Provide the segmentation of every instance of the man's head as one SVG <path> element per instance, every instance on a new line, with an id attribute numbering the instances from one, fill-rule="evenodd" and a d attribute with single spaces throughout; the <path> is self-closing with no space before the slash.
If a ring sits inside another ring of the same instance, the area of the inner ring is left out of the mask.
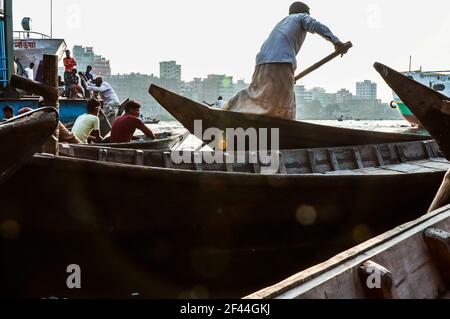
<path id="1" fill-rule="evenodd" d="M 137 102 L 133 100 L 131 100 L 127 102 L 125 106 L 125 113 L 128 115 L 132 115 L 138 117 L 139 117 L 140 113 L 140 107 L 141 107 L 140 103 Z"/>
<path id="2" fill-rule="evenodd" d="M 219 95 L 218 100 L 223 100 L 223 98 L 224 97 L 220 96 Z"/>
<path id="3" fill-rule="evenodd" d="M 77 69 L 74 68 L 72 71 L 72 74 L 75 75 L 78 73 Z"/>
<path id="4" fill-rule="evenodd" d="M 30 66 L 29 64 L 30 69 L 33 69 L 35 65 L 34 63 L 30 63 Z"/>
<path id="5" fill-rule="evenodd" d="M 89 73 L 92 71 L 92 66 L 88 65 L 86 69 L 86 72 Z"/>
<path id="6" fill-rule="evenodd" d="M 71 54 L 70 50 L 66 50 L 65 53 L 67 58 L 68 57 L 69 58 Z"/>
<path id="7" fill-rule="evenodd" d="M 21 108 L 18 112 L 19 116 L 20 115 L 33 111 L 33 109 L 29 107 L 25 107 Z"/>
<path id="8" fill-rule="evenodd" d="M 87 103 L 87 113 L 90 114 L 97 116 L 99 115 L 101 104 L 101 102 L 95 99 L 89 99 Z"/>
<path id="9" fill-rule="evenodd" d="M 99 76 L 100 77 L 96 77 L 93 81 L 93 82 L 96 86 L 100 87 L 103 82 L 103 78 Z"/>
<path id="10" fill-rule="evenodd" d="M 10 119 L 14 117 L 14 111 L 12 107 L 8 105 L 3 108 L 3 110 L 4 118 L 6 119 Z"/>
<path id="11" fill-rule="evenodd" d="M 310 13 L 310 9 L 309 6 L 302 2 L 298 1 L 293 3 L 292 3 L 289 9 L 289 15 L 293 14 L 304 13 L 308 14 Z"/>

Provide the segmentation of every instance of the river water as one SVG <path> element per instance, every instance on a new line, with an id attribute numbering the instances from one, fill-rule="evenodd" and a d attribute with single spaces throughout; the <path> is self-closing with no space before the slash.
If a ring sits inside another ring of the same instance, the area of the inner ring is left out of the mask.
<path id="1" fill-rule="evenodd" d="M 323 125 L 365 130 L 395 133 L 399 133 L 423 135 L 428 135 L 428 132 L 425 130 L 414 128 L 405 120 L 380 120 L 342 121 L 342 122 L 334 120 L 320 120 L 318 121 L 304 121 L 306 122 Z M 183 130 L 183 126 L 177 121 L 162 121 L 158 124 L 147 125 L 155 132 L 165 132 L 169 131 L 174 132 L 178 132 Z M 191 134 L 178 148 L 181 150 L 195 150 L 202 144 L 200 140 Z"/>

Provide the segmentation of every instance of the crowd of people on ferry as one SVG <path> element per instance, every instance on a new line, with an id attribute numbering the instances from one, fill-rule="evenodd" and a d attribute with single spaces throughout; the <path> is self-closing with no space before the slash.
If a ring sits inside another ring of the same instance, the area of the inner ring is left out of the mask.
<path id="1" fill-rule="evenodd" d="M 76 60 L 71 55 L 70 50 L 66 50 L 63 61 L 64 67 L 64 72 L 63 77 L 58 75 L 58 84 L 60 96 L 74 99 L 81 98 L 88 99 L 85 114 L 79 116 L 76 120 L 71 130 L 67 129 L 62 123 L 59 123 L 59 141 L 63 142 L 79 144 L 98 143 L 127 143 L 137 138 L 133 135 L 137 129 L 141 130 L 148 138 L 155 138 L 154 133 L 145 125 L 140 116 L 140 104 L 133 100 L 127 101 L 122 107 L 123 111 L 119 111 L 120 102 L 116 93 L 110 84 L 103 80 L 101 76 L 95 76 L 92 72 L 93 68 L 89 65 L 84 72 L 78 72 Z M 31 63 L 24 70 L 16 57 L 14 59 L 14 66 L 15 74 L 23 76 L 31 80 L 43 82 L 43 60 L 40 61 L 36 72 L 34 72 L 35 64 Z M 100 113 L 101 111 L 111 127 L 110 137 L 103 137 L 100 132 Z M 8 105 L 3 108 L 4 121 L 14 118 L 14 108 Z M 23 107 L 18 112 L 18 116 L 32 111 L 31 107 Z M 124 114 L 119 114 L 124 111 Z"/>

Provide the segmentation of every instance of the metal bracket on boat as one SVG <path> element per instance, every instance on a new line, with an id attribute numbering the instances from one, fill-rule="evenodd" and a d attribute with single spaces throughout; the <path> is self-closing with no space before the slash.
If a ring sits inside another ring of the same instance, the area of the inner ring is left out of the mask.
<path id="1" fill-rule="evenodd" d="M 318 172 L 315 155 L 314 151 L 310 149 L 309 149 L 306 151 L 309 162 L 309 165 L 312 173 L 316 173 Z"/>
<path id="2" fill-rule="evenodd" d="M 165 168 L 169 168 L 171 169 L 173 168 L 173 164 L 171 156 L 171 153 L 169 152 L 165 152 L 163 153 L 164 161 L 164 166 Z"/>
<path id="3" fill-rule="evenodd" d="M 100 150 L 99 148 L 98 155 L 98 161 L 103 161 L 103 162 L 107 161 L 108 154 L 108 150 L 103 148 L 101 148 Z"/>
<path id="4" fill-rule="evenodd" d="M 422 144 L 427 155 L 429 159 L 436 157 L 435 153 L 432 146 L 433 144 L 433 142 L 431 141 L 423 141 Z"/>
<path id="5" fill-rule="evenodd" d="M 360 282 L 368 298 L 373 299 L 396 299 L 396 295 L 394 287 L 394 281 L 391 272 L 387 269 L 381 265 L 369 260 L 362 264 L 358 269 Z"/>
<path id="6" fill-rule="evenodd" d="M 355 147 L 354 149 L 353 147 L 353 151 L 355 159 L 358 169 L 363 169 L 364 167 L 364 162 L 363 164 L 361 153 L 359 149 Z"/>
<path id="7" fill-rule="evenodd" d="M 378 162 L 378 164 L 380 167 L 385 166 L 385 162 L 384 161 L 383 156 L 378 145 L 374 145 L 373 148 L 374 151 Z"/>
<path id="8" fill-rule="evenodd" d="M 253 167 L 253 170 L 255 174 L 260 174 L 261 172 L 261 168 L 259 162 L 259 158 L 257 152 L 251 151 L 253 152 L 249 152 L 249 162 L 252 163 Z"/>
<path id="9" fill-rule="evenodd" d="M 338 171 L 340 170 L 339 163 L 337 159 L 337 157 L 336 152 L 332 149 L 327 149 L 331 165 L 331 166 L 334 171 Z"/>
<path id="10" fill-rule="evenodd" d="M 140 150 L 136 150 L 135 153 L 135 165 L 143 166 L 144 164 L 144 151 Z"/>

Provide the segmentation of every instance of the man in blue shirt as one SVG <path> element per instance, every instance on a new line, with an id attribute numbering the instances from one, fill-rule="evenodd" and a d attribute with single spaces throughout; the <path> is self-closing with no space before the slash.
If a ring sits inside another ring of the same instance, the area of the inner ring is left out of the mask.
<path id="1" fill-rule="evenodd" d="M 302 2 L 294 2 L 290 7 L 288 16 L 278 23 L 262 46 L 256 58 L 256 65 L 251 84 L 248 88 L 241 91 L 231 98 L 225 106 L 225 110 L 264 115 L 281 118 L 295 120 L 296 114 L 296 109 L 294 89 L 295 81 L 295 71 L 297 67 L 296 55 L 299 53 L 308 32 L 318 34 L 331 43 L 338 49 L 344 45 L 327 27 L 309 16 L 310 8 Z"/>

